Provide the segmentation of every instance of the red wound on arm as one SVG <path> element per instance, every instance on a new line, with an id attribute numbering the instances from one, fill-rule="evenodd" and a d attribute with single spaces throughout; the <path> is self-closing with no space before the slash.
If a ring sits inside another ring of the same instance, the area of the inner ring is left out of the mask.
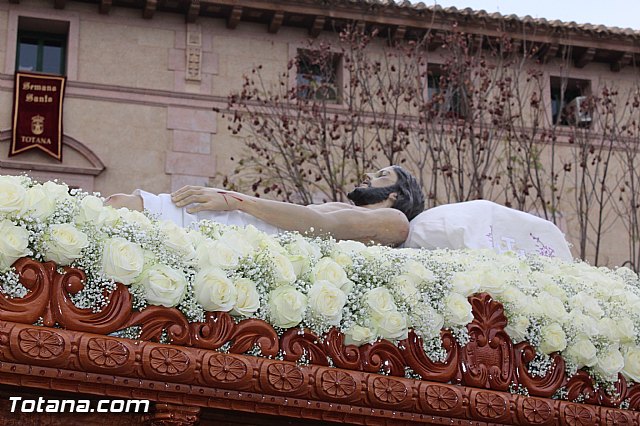
<path id="1" fill-rule="evenodd" d="M 216 191 L 221 195 L 222 195 L 225 200 L 225 202 L 227 205 L 228 207 L 229 203 L 227 197 L 228 196 L 240 202 L 243 202 L 242 198 L 239 197 L 228 193 L 229 192 L 223 191 Z"/>

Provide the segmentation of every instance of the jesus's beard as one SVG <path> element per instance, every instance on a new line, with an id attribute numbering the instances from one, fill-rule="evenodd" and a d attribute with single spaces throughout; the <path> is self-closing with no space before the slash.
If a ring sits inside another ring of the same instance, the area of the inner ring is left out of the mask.
<path id="1" fill-rule="evenodd" d="M 346 195 L 357 206 L 365 206 L 379 203 L 387 200 L 390 194 L 397 191 L 396 185 L 392 185 L 390 186 L 377 188 L 369 187 L 364 188 L 362 187 L 357 187 Z"/>

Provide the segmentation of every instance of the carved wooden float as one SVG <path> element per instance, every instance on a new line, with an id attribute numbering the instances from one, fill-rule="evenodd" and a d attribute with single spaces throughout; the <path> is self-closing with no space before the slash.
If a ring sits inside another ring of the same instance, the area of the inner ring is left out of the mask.
<path id="1" fill-rule="evenodd" d="M 625 425 L 640 424 L 640 386 L 618 379 L 615 396 L 594 388 L 591 378 L 583 371 L 568 379 L 561 356 L 554 355 L 553 366 L 543 378 L 530 375 L 526 366 L 535 356 L 535 350 L 526 342 L 513 344 L 504 329 L 507 324 L 502 305 L 485 293 L 470 297 L 475 319 L 468 326 L 471 342 L 461 348 L 446 329 L 440 334 L 448 357 L 444 363 L 432 362 L 423 352 L 421 339 L 412 333 L 397 346 L 385 341 L 359 347 L 343 345 L 343 336 L 334 329 L 322 338 L 302 329 L 290 329 L 280 337 L 270 325 L 256 318 L 236 322 L 226 313 L 209 314 L 204 323 L 189 323 L 178 310 L 152 306 L 139 313 L 131 310 L 131 295 L 121 283 L 109 297 L 110 302 L 99 314 L 73 306 L 69 295 L 82 289 L 83 271 L 70 268 L 58 272 L 55 265 L 21 258 L 15 265 L 23 283 L 31 292 L 21 299 L 0 298 L 0 414 L 6 424 L 40 424 L 36 414 L 9 414 L 6 395 L 48 395 L 103 398 L 150 399 L 155 407 L 149 415 L 101 415 L 100 420 L 86 414 L 84 424 L 223 424 L 220 419 L 233 418 L 234 424 L 280 424 L 279 415 L 311 425 L 333 422 L 360 424 L 400 424 L 411 422 L 434 424 L 477 424 L 494 423 L 530 425 Z M 107 334 L 134 325 L 142 326 L 141 340 L 122 339 Z M 78 414 L 50 414 L 51 424 L 77 424 L 83 417 Z M 569 400 L 584 399 L 584 404 L 550 398 L 564 386 Z M 530 396 L 509 393 L 510 386 L 526 386 Z M 246 355 L 257 344 L 261 347 L 262 357 Z M 173 344 L 158 344 L 164 329 Z M 408 367 L 423 380 L 404 378 Z M 621 401 L 627 402 L 629 409 L 619 409 Z M 299 362 L 302 357 L 309 361 L 305 366 Z"/>

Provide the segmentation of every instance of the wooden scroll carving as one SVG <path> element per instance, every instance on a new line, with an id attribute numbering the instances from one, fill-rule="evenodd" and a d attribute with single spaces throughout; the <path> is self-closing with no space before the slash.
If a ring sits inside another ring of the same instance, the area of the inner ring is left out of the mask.
<path id="1" fill-rule="evenodd" d="M 523 424 L 553 424 L 560 420 L 564 424 L 639 424 L 640 387 L 619 378 L 614 396 L 594 387 L 592 379 L 583 371 L 570 378 L 566 377 L 563 358 L 555 354 L 552 367 L 544 377 L 532 376 L 526 367 L 536 354 L 528 343 L 513 344 L 505 331 L 507 322 L 502 305 L 485 293 L 470 297 L 474 319 L 468 327 L 471 341 L 461 348 L 447 329 L 441 332 L 442 344 L 447 354 L 446 362 L 433 362 L 423 352 L 421 339 L 413 332 L 396 346 L 385 340 L 360 347 L 344 344 L 344 336 L 335 329 L 320 337 L 307 330 L 292 329 L 279 336 L 269 324 L 255 318 L 236 323 L 227 313 L 209 313 L 203 323 L 188 323 L 177 309 L 150 307 L 141 312 L 132 312 L 130 294 L 120 283 L 109 297 L 109 303 L 99 314 L 75 307 L 68 296 L 82 289 L 83 272 L 68 267 L 60 274 L 54 264 L 22 259 L 15 263 L 22 282 L 31 292 L 23 299 L 10 299 L 0 294 L 0 383 L 31 387 L 141 398 L 148 394 L 150 399 L 180 406 L 222 408 L 255 412 L 261 405 L 260 412 L 314 419 L 363 423 L 369 417 L 448 423 L 453 419 Z M 142 338 L 136 341 L 106 335 L 133 325 L 142 326 Z M 583 399 L 587 405 L 548 399 L 564 386 L 570 400 Z M 526 386 L 530 396 L 508 394 L 510 386 Z M 156 344 L 164 329 L 170 335 L 172 345 Z M 423 380 L 404 378 L 407 367 Z M 258 346 L 263 357 L 245 355 Z M 198 413 L 186 409 L 181 413 L 187 418 Z M 45 327 L 31 325 L 42 317 Z M 630 410 L 617 409 L 623 401 Z M 84 380 L 94 385 L 82 388 Z M 226 345 L 228 352 L 217 351 Z M 157 421 L 162 422 L 162 410 Z"/>

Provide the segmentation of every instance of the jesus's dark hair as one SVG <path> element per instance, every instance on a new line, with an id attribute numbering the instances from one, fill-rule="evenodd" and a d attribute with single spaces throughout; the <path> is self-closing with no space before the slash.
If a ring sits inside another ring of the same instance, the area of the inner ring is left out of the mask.
<path id="1" fill-rule="evenodd" d="M 401 211 L 404 213 L 409 221 L 412 219 L 424 210 L 424 197 L 420 186 L 414 176 L 410 174 L 407 170 L 400 166 L 394 165 L 393 168 L 397 176 L 397 181 L 394 190 L 398 194 L 397 199 L 392 207 Z"/>

